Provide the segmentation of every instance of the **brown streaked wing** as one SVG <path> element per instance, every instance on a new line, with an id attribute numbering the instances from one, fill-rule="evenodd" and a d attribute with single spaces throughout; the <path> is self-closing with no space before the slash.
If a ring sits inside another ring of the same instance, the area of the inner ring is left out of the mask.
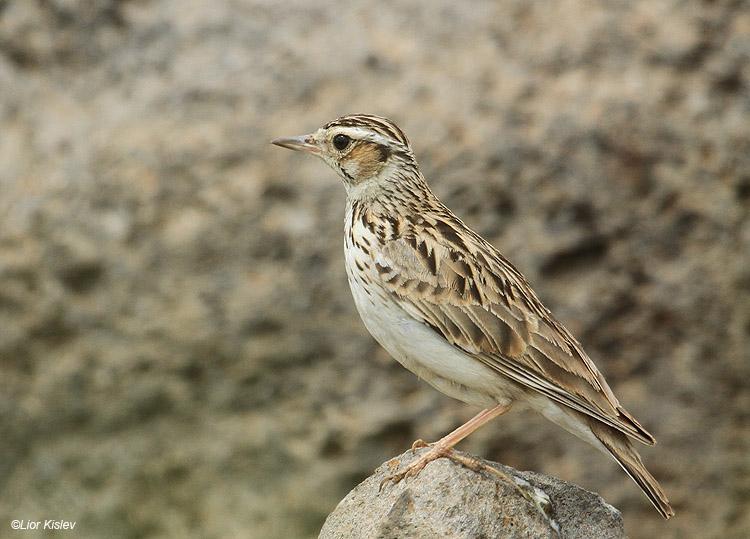
<path id="1" fill-rule="evenodd" d="M 380 275 L 384 287 L 393 293 L 404 309 L 417 319 L 423 321 L 454 345 L 511 379 L 569 407 L 586 414 L 646 443 L 653 444 L 653 437 L 622 408 L 601 374 L 579 344 L 542 304 L 521 274 L 488 243 L 467 228 L 458 218 L 441 216 L 436 227 L 434 221 L 425 223 L 427 230 L 413 230 L 403 237 L 387 240 L 375 262 L 389 269 Z"/>

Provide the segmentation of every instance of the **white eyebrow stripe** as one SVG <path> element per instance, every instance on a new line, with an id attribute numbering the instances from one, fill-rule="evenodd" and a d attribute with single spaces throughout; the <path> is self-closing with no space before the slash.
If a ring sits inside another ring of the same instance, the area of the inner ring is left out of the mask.
<path id="1" fill-rule="evenodd" d="M 403 146 L 401 142 L 385 136 L 372 130 L 356 127 L 350 127 L 342 127 L 340 132 L 347 135 L 356 140 L 365 140 L 387 146 L 392 146 L 395 144 Z"/>

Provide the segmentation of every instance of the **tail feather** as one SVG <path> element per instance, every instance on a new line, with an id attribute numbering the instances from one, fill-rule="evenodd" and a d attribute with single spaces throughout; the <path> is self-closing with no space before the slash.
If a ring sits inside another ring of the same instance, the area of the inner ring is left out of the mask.
<path id="1" fill-rule="evenodd" d="M 592 429 L 594 433 L 608 451 L 641 489 L 662 516 L 666 519 L 673 517 L 675 513 L 659 483 L 648 471 L 628 438 L 620 432 L 602 425 L 598 428 Z"/>

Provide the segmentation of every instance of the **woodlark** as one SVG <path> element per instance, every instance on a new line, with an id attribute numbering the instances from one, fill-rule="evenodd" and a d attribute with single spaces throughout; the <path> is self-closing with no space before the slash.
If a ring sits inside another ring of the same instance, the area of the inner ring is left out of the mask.
<path id="1" fill-rule="evenodd" d="M 405 133 L 390 120 L 373 115 L 357 114 L 336 119 L 309 135 L 272 140 L 272 144 L 318 156 L 340 175 L 346 188 L 345 255 L 348 279 L 358 311 L 369 332 L 397 361 L 446 395 L 486 409 L 436 443 L 404 471 L 390 478 L 394 482 L 416 474 L 429 462 L 444 455 L 466 463 L 452 448 L 477 428 L 510 409 L 513 403 L 539 412 L 553 422 L 614 457 L 666 519 L 675 514 L 658 482 L 646 469 L 630 438 L 653 446 L 655 439 L 622 407 L 598 369 L 573 336 L 540 301 L 522 274 L 489 243 L 469 228 L 434 195 L 423 178 Z M 418 440 L 414 447 L 428 445 Z"/>

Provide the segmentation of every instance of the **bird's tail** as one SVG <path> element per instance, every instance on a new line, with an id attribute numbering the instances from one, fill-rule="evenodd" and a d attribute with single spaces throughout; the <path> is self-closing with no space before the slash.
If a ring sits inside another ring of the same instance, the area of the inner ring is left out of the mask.
<path id="1" fill-rule="evenodd" d="M 594 435 L 598 438 L 605 448 L 642 490 L 662 516 L 668 520 L 675 513 L 659 483 L 648 471 L 626 435 L 609 426 L 600 424 L 592 429 Z"/>

